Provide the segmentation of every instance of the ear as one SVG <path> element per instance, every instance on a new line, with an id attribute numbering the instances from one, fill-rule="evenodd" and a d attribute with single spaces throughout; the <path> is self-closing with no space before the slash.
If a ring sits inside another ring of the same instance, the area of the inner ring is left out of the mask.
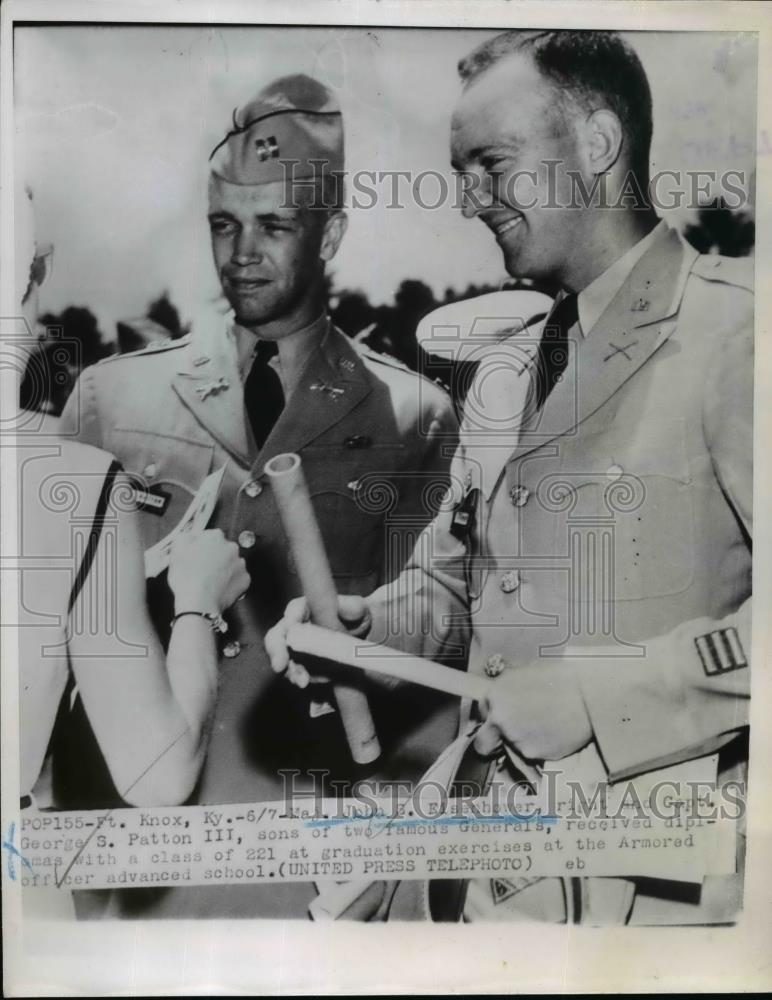
<path id="1" fill-rule="evenodd" d="M 585 137 L 587 161 L 589 169 L 595 174 L 602 174 L 611 169 L 618 160 L 622 147 L 624 137 L 621 122 L 615 113 L 606 109 L 595 110 L 589 117 L 585 125 Z"/>
<path id="2" fill-rule="evenodd" d="M 347 229 L 347 215 L 341 211 L 333 211 L 325 221 L 319 253 L 320 259 L 325 262 L 330 261 L 335 255 Z"/>

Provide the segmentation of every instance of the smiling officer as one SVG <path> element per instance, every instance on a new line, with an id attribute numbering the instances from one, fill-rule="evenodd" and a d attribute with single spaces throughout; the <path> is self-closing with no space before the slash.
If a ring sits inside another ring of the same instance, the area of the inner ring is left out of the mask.
<path id="1" fill-rule="evenodd" d="M 476 746 L 484 755 L 497 751 L 502 739 L 531 764 L 550 764 L 590 794 L 598 781 L 680 782 L 744 780 L 747 752 L 751 626 L 753 383 L 753 261 L 701 255 L 658 219 L 648 196 L 653 103 L 644 69 L 630 46 L 614 32 L 508 31 L 481 44 L 459 66 L 463 86 L 451 123 L 452 162 L 470 178 L 463 212 L 491 229 L 510 275 L 558 284 L 562 290 L 547 320 L 492 346 L 467 394 L 452 482 L 464 484 L 455 510 L 441 512 L 403 577 L 435 631 L 398 636 L 402 648 L 437 659 L 457 624 L 468 616 L 473 630 L 468 668 L 492 678 L 490 706 Z M 640 924 L 719 923 L 735 919 L 742 890 L 742 875 L 708 875 L 700 886 L 671 878 L 479 879 L 466 886 L 433 884 L 428 896 L 434 918 Z M 406 600 L 387 586 L 363 603 L 349 596 L 341 605 L 366 633 L 377 641 Z M 304 613 L 303 601 L 295 602 L 269 638 L 275 670 L 287 667 L 286 627 Z M 427 912 L 406 881 L 395 898 L 392 916 Z M 462 730 L 471 717 L 468 704 L 461 711 Z"/>
<path id="2" fill-rule="evenodd" d="M 113 452 L 139 479 L 145 545 L 150 546 L 173 528 L 208 473 L 226 467 L 219 499 L 211 524 L 238 542 L 254 581 L 246 598 L 235 607 L 222 643 L 221 684 L 208 755 L 195 801 L 209 804 L 280 800 L 284 791 L 278 769 L 328 768 L 341 777 L 348 752 L 331 697 L 294 690 L 274 676 L 264 657 L 263 634 L 300 589 L 263 468 L 270 458 L 284 452 L 299 452 L 338 589 L 348 594 L 365 594 L 400 571 L 415 538 L 432 516 L 431 499 L 445 490 L 457 426 L 449 398 L 437 386 L 387 358 L 359 350 L 329 322 L 325 300 L 325 265 L 334 257 L 346 229 L 338 182 L 344 164 L 342 115 L 330 91 L 312 78 L 297 75 L 275 81 L 234 115 L 233 125 L 211 155 L 209 215 L 214 263 L 233 314 L 222 329 L 196 329 L 188 338 L 111 359 L 86 370 L 63 416 L 65 430 Z M 229 916 L 303 917 L 314 892 L 308 884 L 175 889 L 150 896 L 123 893 L 119 909 L 145 916 Z M 384 691 L 369 699 L 391 777 L 416 777 L 453 734 L 452 708 L 410 698 L 398 712 L 387 708 Z"/>

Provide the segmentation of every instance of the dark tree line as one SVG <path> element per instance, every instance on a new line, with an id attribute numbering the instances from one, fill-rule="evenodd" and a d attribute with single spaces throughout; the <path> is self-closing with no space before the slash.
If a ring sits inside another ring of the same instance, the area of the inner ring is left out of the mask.
<path id="1" fill-rule="evenodd" d="M 685 238 L 702 254 L 716 253 L 732 257 L 746 256 L 753 250 L 755 243 L 755 221 L 746 213 L 729 210 L 721 199 L 716 199 L 709 205 L 699 210 L 696 223 L 687 225 L 684 231 Z"/>
<path id="2" fill-rule="evenodd" d="M 115 352 L 138 349 L 155 340 L 179 338 L 189 331 L 168 293 L 164 292 L 149 304 L 143 316 L 118 323 L 118 342 L 106 340 L 93 313 L 86 306 L 69 306 L 59 314 L 47 313 L 40 317 L 42 337 L 31 358 L 21 387 L 21 404 L 26 408 L 40 408 L 59 415 L 81 369 Z M 365 343 L 374 350 L 391 355 L 415 370 L 427 371 L 426 358 L 416 340 L 416 332 L 420 319 L 439 306 L 497 290 L 500 286 L 470 284 L 463 291 L 447 288 L 441 298 L 437 298 L 431 288 L 420 279 L 404 279 L 396 290 L 393 305 L 374 305 L 362 290 L 335 290 L 328 281 L 328 293 L 333 321 L 349 336 Z M 727 256 L 744 256 L 752 251 L 755 239 L 755 221 L 746 213 L 731 210 L 719 199 L 699 210 L 696 222 L 685 226 L 684 235 L 700 253 L 720 253 Z M 503 287 L 530 287 L 554 296 L 558 289 L 509 280 Z"/>
<path id="3" fill-rule="evenodd" d="M 69 306 L 58 314 L 50 312 L 42 314 L 39 318 L 40 339 L 30 356 L 20 388 L 20 405 L 25 409 L 38 409 L 56 415 L 60 414 L 82 370 L 119 350 L 121 326 L 126 325 L 133 330 L 135 324 L 147 321 L 157 327 L 158 333 L 155 339 L 175 339 L 185 334 L 188 328 L 182 324 L 178 310 L 172 303 L 167 292 L 163 292 L 159 298 L 150 303 L 143 318 L 118 324 L 119 342 L 107 340 L 99 328 L 97 318 L 89 308 L 84 306 Z M 132 346 L 137 349 L 145 345 L 146 339 L 139 334 Z"/>

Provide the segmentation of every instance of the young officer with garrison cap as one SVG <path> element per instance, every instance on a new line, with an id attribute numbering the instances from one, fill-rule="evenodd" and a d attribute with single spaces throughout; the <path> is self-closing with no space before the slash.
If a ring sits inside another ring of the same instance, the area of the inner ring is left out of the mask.
<path id="1" fill-rule="evenodd" d="M 263 468 L 272 455 L 299 452 L 338 589 L 347 594 L 366 594 L 398 572 L 432 513 L 427 498 L 445 490 L 457 426 L 449 398 L 437 386 L 384 356 L 359 350 L 329 322 L 324 295 L 325 266 L 334 256 L 347 228 L 336 183 L 344 165 L 342 116 L 332 92 L 313 79 L 298 74 L 275 81 L 234 114 L 233 122 L 211 156 L 209 215 L 214 263 L 232 311 L 226 326 L 196 329 L 184 339 L 113 358 L 86 370 L 63 415 L 64 432 L 111 451 L 142 483 L 140 506 L 146 547 L 173 529 L 207 474 L 226 466 L 222 488 L 210 525 L 238 542 L 253 581 L 249 593 L 234 609 L 221 644 L 220 688 L 210 746 L 194 802 L 212 804 L 278 800 L 284 792 L 278 769 L 330 768 L 339 777 L 348 754 L 338 717 L 320 694 L 290 688 L 269 669 L 262 637 L 300 587 Z M 108 909 L 143 916 L 305 917 L 315 892 L 308 883 L 174 889 L 112 898 Z M 370 700 L 390 777 L 416 778 L 453 736 L 453 707 L 411 697 L 389 708 L 385 693 L 371 692 Z M 391 518 L 403 525 L 397 545 Z"/>

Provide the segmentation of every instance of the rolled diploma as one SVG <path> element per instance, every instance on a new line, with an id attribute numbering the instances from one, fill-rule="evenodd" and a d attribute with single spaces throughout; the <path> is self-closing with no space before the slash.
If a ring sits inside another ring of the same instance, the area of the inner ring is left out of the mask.
<path id="1" fill-rule="evenodd" d="M 322 537 L 314 512 L 298 455 L 288 453 L 275 456 L 265 466 L 265 471 L 272 484 L 279 513 L 306 599 L 314 622 L 328 629 L 341 629 L 337 606 L 337 591 L 327 558 Z M 380 747 L 366 696 L 358 687 L 342 684 L 333 684 L 333 690 L 353 759 L 358 764 L 372 763 L 380 756 Z"/>
<path id="2" fill-rule="evenodd" d="M 311 624 L 304 623 L 290 626 L 287 633 L 287 644 L 293 652 L 327 659 L 357 669 L 386 675 L 460 697 L 480 702 L 495 691 L 496 679 L 449 668 L 427 659 L 408 655 L 391 647 L 356 638 L 345 633 L 331 631 Z M 551 768 L 562 766 L 557 762 L 545 762 L 539 767 L 527 761 L 510 745 L 504 742 L 503 749 L 517 769 L 536 787 L 540 779 L 542 767 Z M 609 655 L 609 647 L 567 647 L 561 659 L 601 659 Z"/>
<path id="3" fill-rule="evenodd" d="M 311 624 L 297 624 L 289 627 L 287 638 L 288 646 L 295 652 L 327 659 L 362 670 L 383 674 L 460 697 L 480 701 L 488 695 L 492 685 L 488 678 L 443 666 L 425 658 L 407 655 L 393 648 L 353 637 L 344 632 L 334 631 Z"/>

